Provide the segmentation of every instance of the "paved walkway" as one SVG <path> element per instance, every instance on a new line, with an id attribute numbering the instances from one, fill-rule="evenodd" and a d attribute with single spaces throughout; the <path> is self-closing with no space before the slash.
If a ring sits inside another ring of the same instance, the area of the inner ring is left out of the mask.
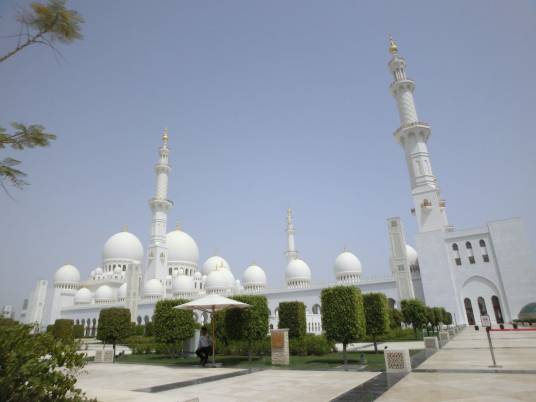
<path id="1" fill-rule="evenodd" d="M 489 367 L 492 363 L 485 331 L 475 331 L 473 327 L 468 327 L 455 337 L 441 350 L 436 353 L 379 398 L 379 402 L 425 402 L 432 401 L 445 402 L 450 401 L 499 402 L 536 401 L 536 332 L 522 332 L 508 331 L 491 333 L 497 364 L 503 366 L 499 368 Z"/>
<path id="2" fill-rule="evenodd" d="M 378 350 L 383 350 L 384 348 L 395 349 L 408 349 L 415 350 L 424 349 L 424 341 L 397 341 L 395 342 L 378 342 L 377 344 Z M 374 344 L 371 342 L 363 342 L 359 343 L 354 343 L 348 344 L 347 349 L 348 351 L 352 352 L 359 351 L 357 352 L 368 351 L 374 351 Z M 338 343 L 336 347 L 338 351 L 342 351 L 342 344 Z"/>
<path id="3" fill-rule="evenodd" d="M 293 370 L 266 370 L 216 381 L 182 387 L 154 393 L 140 392 L 140 389 L 161 385 L 197 379 L 210 376 L 243 371 L 239 369 L 217 369 L 177 368 L 149 365 L 125 364 L 89 364 L 85 374 L 81 375 L 77 385 L 91 397 L 96 397 L 101 402 L 140 402 L 144 401 L 183 402 L 199 398 L 199 402 L 284 401 L 328 401 L 356 386 L 369 380 L 379 373 L 373 372 L 311 371 Z"/>

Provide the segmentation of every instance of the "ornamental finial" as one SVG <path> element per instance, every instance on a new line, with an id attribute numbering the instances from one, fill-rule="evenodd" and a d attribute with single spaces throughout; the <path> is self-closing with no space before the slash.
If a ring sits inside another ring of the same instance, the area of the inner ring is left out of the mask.
<path id="1" fill-rule="evenodd" d="M 177 222 L 175 228 L 177 231 L 180 230 L 181 230 L 180 224 Z"/>
<path id="2" fill-rule="evenodd" d="M 166 127 L 163 132 L 162 138 L 164 145 L 167 145 L 168 141 L 168 130 Z"/>
<path id="3" fill-rule="evenodd" d="M 389 34 L 389 52 L 394 55 L 398 53 L 398 49 L 397 45 L 394 40 L 391 34 Z"/>
<path id="4" fill-rule="evenodd" d="M 123 232 L 128 232 L 128 226 L 126 223 L 123 228 Z"/>

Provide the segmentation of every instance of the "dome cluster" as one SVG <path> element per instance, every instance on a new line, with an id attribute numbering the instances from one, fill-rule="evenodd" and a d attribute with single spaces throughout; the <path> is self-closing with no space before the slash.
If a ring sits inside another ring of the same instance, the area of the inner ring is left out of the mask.
<path id="1" fill-rule="evenodd" d="M 242 283 L 234 276 L 229 263 L 219 255 L 210 256 L 198 270 L 199 249 L 194 239 L 189 234 L 177 229 L 166 234 L 168 274 L 165 279 L 145 278 L 141 296 L 146 299 L 152 300 L 170 297 L 191 298 L 200 293 L 215 294 L 230 294 L 242 292 L 252 293 L 261 292 L 267 287 L 267 275 L 259 265 L 252 263 L 244 270 Z M 54 275 L 54 286 L 71 291 L 76 305 L 85 305 L 124 302 L 127 297 L 126 275 L 129 267 L 140 267 L 143 262 L 144 254 L 143 247 L 139 239 L 133 234 L 125 230 L 111 236 L 104 245 L 102 255 L 102 266 L 91 270 L 89 281 L 81 282 L 79 270 L 72 265 L 67 264 L 59 268 Z M 356 255 L 345 250 L 334 260 L 333 271 L 338 284 L 359 284 L 362 272 L 362 264 Z M 294 289 L 309 288 L 311 284 L 311 270 L 308 264 L 293 252 L 285 270 L 285 279 L 288 288 Z M 407 244 L 406 253 L 408 262 L 411 267 L 418 267 L 418 255 L 414 248 Z"/>

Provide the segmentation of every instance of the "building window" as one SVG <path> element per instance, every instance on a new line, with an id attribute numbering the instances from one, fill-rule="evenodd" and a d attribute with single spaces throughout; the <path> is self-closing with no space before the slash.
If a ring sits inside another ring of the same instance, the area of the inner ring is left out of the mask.
<path id="1" fill-rule="evenodd" d="M 455 242 L 454 244 L 453 242 L 452 247 L 454 258 L 455 263 L 457 266 L 461 266 L 461 260 L 458 246 Z"/>
<path id="2" fill-rule="evenodd" d="M 313 304 L 312 310 L 313 314 L 320 314 L 321 312 L 321 308 L 319 304 L 315 304 L 314 306 Z"/>
<path id="3" fill-rule="evenodd" d="M 477 302 L 479 307 L 480 313 L 480 315 L 487 315 L 487 311 L 484 298 L 482 297 L 478 297 Z"/>
<path id="4" fill-rule="evenodd" d="M 475 322 L 473 310 L 471 301 L 469 298 L 465 298 L 464 301 L 465 308 L 466 312 L 467 318 L 469 325 L 475 325 Z"/>
<path id="5" fill-rule="evenodd" d="M 172 275 L 172 268 L 169 268 L 169 275 Z"/>
<path id="6" fill-rule="evenodd" d="M 475 260 L 473 251 L 471 243 L 468 240 L 465 245 L 467 250 L 468 258 L 470 264 L 475 264 Z"/>
<path id="7" fill-rule="evenodd" d="M 482 258 L 484 262 L 489 262 L 489 257 L 487 248 L 486 243 L 482 238 L 479 242 L 480 248 L 481 248 Z"/>
<path id="8" fill-rule="evenodd" d="M 495 294 L 491 299 L 493 308 L 497 323 L 500 323 L 498 324 L 504 323 L 502 312 L 500 305 L 499 299 Z"/>

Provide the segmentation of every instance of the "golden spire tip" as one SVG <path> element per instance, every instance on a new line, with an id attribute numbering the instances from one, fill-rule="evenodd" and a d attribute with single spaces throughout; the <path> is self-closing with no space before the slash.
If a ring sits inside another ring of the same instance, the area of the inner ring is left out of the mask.
<path id="1" fill-rule="evenodd" d="M 396 43 L 393 38 L 391 34 L 389 34 L 389 52 L 394 55 L 398 53 L 398 48 Z"/>
<path id="2" fill-rule="evenodd" d="M 167 144 L 169 136 L 168 135 L 168 128 L 165 128 L 163 132 L 162 139 L 165 144 Z"/>

